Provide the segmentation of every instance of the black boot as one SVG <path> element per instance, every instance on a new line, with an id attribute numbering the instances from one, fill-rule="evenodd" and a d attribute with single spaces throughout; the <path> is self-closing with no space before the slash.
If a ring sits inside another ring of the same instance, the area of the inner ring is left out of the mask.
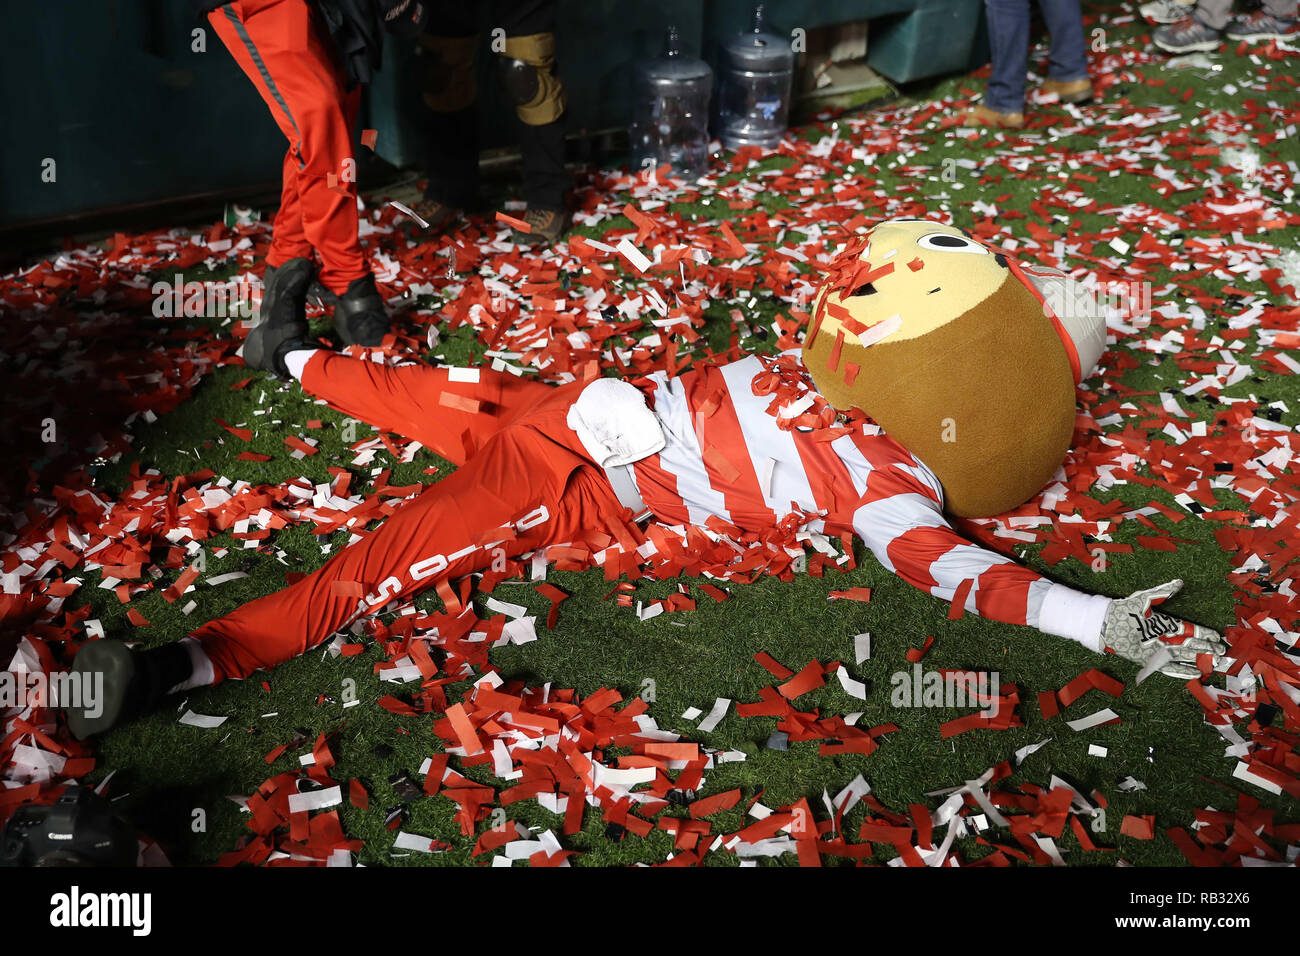
<path id="1" fill-rule="evenodd" d="M 257 324 L 251 329 L 245 341 L 243 352 L 244 361 L 247 366 L 284 378 L 288 375 L 281 360 L 285 350 L 282 346 L 290 342 L 305 342 L 308 338 L 308 327 L 305 315 L 306 292 L 314 273 L 314 265 L 306 258 L 294 258 L 277 267 L 269 267 L 264 278 L 263 296 Z"/>
<path id="2" fill-rule="evenodd" d="M 333 313 L 334 324 L 345 345 L 379 346 L 389 330 L 389 321 L 383 300 L 377 289 L 373 274 L 368 274 L 352 282 L 343 294 L 338 296 Z"/>
<path id="3" fill-rule="evenodd" d="M 62 704 L 72 735 L 78 740 L 83 740 L 157 709 L 173 687 L 189 678 L 192 673 L 191 659 L 185 647 L 178 642 L 143 652 L 132 650 L 119 640 L 101 639 L 82 646 L 74 659 L 72 670 L 82 691 L 81 700 Z"/>

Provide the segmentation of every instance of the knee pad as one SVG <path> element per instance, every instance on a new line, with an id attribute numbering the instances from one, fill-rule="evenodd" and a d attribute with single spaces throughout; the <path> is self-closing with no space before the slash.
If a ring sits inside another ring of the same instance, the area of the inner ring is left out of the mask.
<path id="1" fill-rule="evenodd" d="M 423 33 L 419 38 L 419 44 L 424 52 L 423 59 L 422 97 L 427 107 L 434 112 L 443 113 L 455 112 L 473 106 L 477 97 L 477 84 L 474 63 L 478 37 L 474 35 L 462 36 L 437 36 Z"/>
<path id="2" fill-rule="evenodd" d="M 503 84 L 520 120 L 529 126 L 539 126 L 554 122 L 563 114 L 566 104 L 565 91 L 559 79 L 554 74 L 554 34 L 548 32 L 506 38 L 501 63 Z"/>

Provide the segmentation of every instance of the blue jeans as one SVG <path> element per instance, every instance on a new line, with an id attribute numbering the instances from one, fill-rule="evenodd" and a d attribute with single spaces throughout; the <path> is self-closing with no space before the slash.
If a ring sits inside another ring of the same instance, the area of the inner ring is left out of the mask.
<path id="1" fill-rule="evenodd" d="M 1018 113 L 1023 111 L 1025 82 L 1028 62 L 1030 14 L 1030 0 L 985 0 L 992 53 L 992 75 L 988 83 L 984 102 L 989 108 L 1002 112 Z M 1050 37 L 1049 77 L 1063 82 L 1087 78 L 1087 56 L 1079 0 L 1038 0 Z"/>

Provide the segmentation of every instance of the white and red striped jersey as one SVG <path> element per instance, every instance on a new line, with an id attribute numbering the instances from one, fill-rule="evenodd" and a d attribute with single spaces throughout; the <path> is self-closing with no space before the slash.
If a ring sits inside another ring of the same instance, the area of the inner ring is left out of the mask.
<path id="1" fill-rule="evenodd" d="M 664 523 L 702 525 L 714 515 L 746 531 L 770 528 L 795 511 L 822 515 L 806 524 L 806 530 L 856 534 L 886 568 L 934 596 L 951 601 L 964 582 L 970 581 L 965 610 L 1004 622 L 1025 624 L 1075 639 L 1097 651 L 1096 635 L 1075 633 L 1078 622 L 1059 621 L 1085 597 L 964 538 L 949 525 L 942 511 L 943 491 L 938 479 L 923 463 L 873 425 L 857 422 L 832 441 L 818 440 L 815 430 L 782 429 L 768 409 L 772 397 L 755 393 L 751 383 L 766 370 L 759 357 L 751 356 L 729 364 L 699 367 L 671 380 L 663 372 L 649 376 L 648 397 L 668 442 L 661 452 L 633 464 L 636 484 L 648 508 Z"/>

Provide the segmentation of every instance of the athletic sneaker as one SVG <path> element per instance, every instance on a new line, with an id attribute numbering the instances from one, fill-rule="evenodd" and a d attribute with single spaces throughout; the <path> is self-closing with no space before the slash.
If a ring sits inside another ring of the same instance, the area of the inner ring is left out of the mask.
<path id="1" fill-rule="evenodd" d="M 1241 15 L 1234 18 L 1225 29 L 1225 36 L 1232 41 L 1256 41 L 1274 39 L 1288 39 L 1295 35 L 1297 27 L 1300 22 L 1297 18 L 1285 18 L 1273 16 L 1261 10 L 1247 15 Z"/>
<path id="2" fill-rule="evenodd" d="M 427 227 L 421 227 L 418 222 L 412 222 L 412 232 L 422 238 L 429 238 L 448 231 L 462 219 L 464 211 L 436 199 L 426 198 L 415 204 L 412 208 L 415 213 L 428 223 Z"/>
<path id="3" fill-rule="evenodd" d="M 1055 80 L 1049 78 L 1041 84 L 1040 91 L 1045 94 L 1056 94 L 1062 103 L 1068 103 L 1073 104 L 1087 101 L 1093 99 L 1093 87 L 1090 79 L 1086 78 L 1070 81 Z"/>
<path id="4" fill-rule="evenodd" d="M 530 226 L 530 232 L 525 233 L 517 229 L 512 232 L 513 241 L 518 244 L 528 245 L 553 244 L 563 237 L 571 224 L 571 215 L 567 209 L 556 209 L 537 207 L 529 207 L 521 218 Z"/>
<path id="5" fill-rule="evenodd" d="M 1153 43 L 1161 49 L 1169 53 L 1178 55 L 1196 52 L 1209 52 L 1219 49 L 1222 44 L 1220 32 L 1203 24 L 1194 17 L 1188 16 L 1171 25 L 1163 27 L 1155 31 L 1152 37 Z"/>
<path id="6" fill-rule="evenodd" d="M 1172 24 L 1188 16 L 1196 4 L 1192 2 L 1180 2 L 1180 0 L 1154 0 L 1143 4 L 1139 8 L 1139 13 L 1150 22 L 1158 24 Z"/>
<path id="7" fill-rule="evenodd" d="M 1001 112 L 988 107 L 983 104 L 978 104 L 962 115 L 962 126 L 967 127 L 982 127 L 1000 129 L 1023 129 L 1025 122 L 1023 112 Z"/>

